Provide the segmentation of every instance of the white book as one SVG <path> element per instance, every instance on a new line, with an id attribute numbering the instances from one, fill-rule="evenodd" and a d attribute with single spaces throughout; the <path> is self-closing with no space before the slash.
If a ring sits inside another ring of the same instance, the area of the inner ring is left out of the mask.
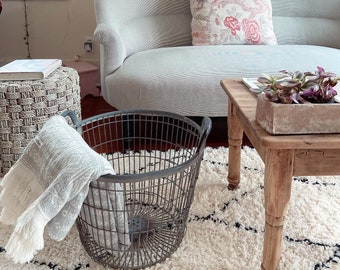
<path id="1" fill-rule="evenodd" d="M 0 68 L 0 80 L 4 81 L 11 80 L 36 80 L 45 78 L 62 65 L 61 59 L 19 59 L 11 62 L 1 67 Z"/>
<path id="2" fill-rule="evenodd" d="M 262 83 L 258 82 L 257 78 L 247 78 L 243 77 L 242 80 L 242 81 L 252 92 L 259 93 L 263 91 L 265 87 Z"/>

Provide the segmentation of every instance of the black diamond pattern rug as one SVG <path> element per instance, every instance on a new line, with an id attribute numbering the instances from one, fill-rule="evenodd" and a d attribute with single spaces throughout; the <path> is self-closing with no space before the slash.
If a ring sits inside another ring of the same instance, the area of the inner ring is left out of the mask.
<path id="1" fill-rule="evenodd" d="M 246 147 L 242 149 L 241 174 L 241 184 L 239 189 L 232 191 L 227 190 L 228 148 L 207 148 L 205 151 L 190 213 L 186 234 L 181 245 L 176 252 L 165 261 L 149 268 L 153 270 L 159 269 L 188 270 L 247 270 L 260 269 L 264 231 L 263 186 L 263 179 L 264 165 L 254 149 Z M 340 176 L 317 177 L 294 177 L 293 182 L 291 200 L 285 224 L 280 269 L 289 270 L 303 270 L 340 269 Z M 16 265 L 6 258 L 5 246 L 13 229 L 12 227 L 0 224 L 0 269 L 23 270 L 53 269 L 58 270 L 102 269 L 106 268 L 92 261 L 85 251 L 80 242 L 76 228 L 72 228 L 66 239 L 60 242 L 53 241 L 46 235 L 44 249 L 38 252 L 30 263 L 22 265 Z"/>

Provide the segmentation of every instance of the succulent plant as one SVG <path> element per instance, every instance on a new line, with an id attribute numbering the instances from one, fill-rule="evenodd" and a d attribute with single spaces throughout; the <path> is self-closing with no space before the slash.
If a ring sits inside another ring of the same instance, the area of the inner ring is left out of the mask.
<path id="1" fill-rule="evenodd" d="M 302 103 L 307 100 L 313 103 L 325 103 L 332 102 L 337 93 L 334 87 L 340 78 L 337 78 L 335 73 L 327 72 L 321 67 L 317 67 L 316 73 L 295 71 L 296 72 L 289 72 L 285 70 L 279 71 L 283 75 L 273 76 L 265 74 L 258 78 L 258 81 L 265 85 L 264 91 L 267 98 L 273 102 L 289 104 L 294 103 Z"/>

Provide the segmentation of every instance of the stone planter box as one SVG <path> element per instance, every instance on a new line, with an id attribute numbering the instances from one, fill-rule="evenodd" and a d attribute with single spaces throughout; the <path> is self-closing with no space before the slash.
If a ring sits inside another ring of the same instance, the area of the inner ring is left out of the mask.
<path id="1" fill-rule="evenodd" d="M 261 127 L 271 134 L 283 135 L 284 134 L 305 134 L 336 133 L 340 133 L 340 103 L 315 104 L 307 102 L 303 104 L 282 104 L 270 102 L 263 93 L 258 96 L 258 101 L 256 111 L 256 119 Z"/>

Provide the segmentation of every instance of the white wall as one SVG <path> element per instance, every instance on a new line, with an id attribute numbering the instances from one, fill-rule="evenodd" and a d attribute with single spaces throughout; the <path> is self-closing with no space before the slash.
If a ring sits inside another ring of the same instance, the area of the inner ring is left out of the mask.
<path id="1" fill-rule="evenodd" d="M 93 0 L 26 0 L 29 28 L 29 38 L 31 58 L 60 58 L 64 60 L 72 60 L 75 56 L 79 55 L 81 59 L 97 64 L 99 61 L 99 48 L 98 44 L 94 43 L 94 51 L 90 53 L 84 51 L 83 44 L 86 36 L 92 36 L 96 25 L 93 4 Z M 24 5 L 22 0 L 3 0 L 3 10 L 0 16 L 0 62 L 6 62 L 15 59 L 22 58 L 26 58 L 28 54 L 24 38 L 25 34 Z"/>

